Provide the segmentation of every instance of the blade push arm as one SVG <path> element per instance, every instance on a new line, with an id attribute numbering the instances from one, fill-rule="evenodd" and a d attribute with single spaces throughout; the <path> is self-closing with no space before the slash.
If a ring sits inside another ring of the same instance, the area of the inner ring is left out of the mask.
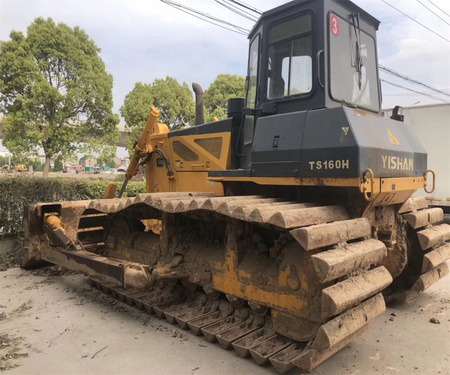
<path id="1" fill-rule="evenodd" d="M 152 106 L 150 115 L 148 119 L 143 132 L 140 138 L 135 147 L 135 151 L 133 156 L 127 169 L 125 176 L 125 180 L 119 193 L 119 198 L 122 196 L 126 188 L 128 182 L 131 178 L 137 174 L 140 159 L 146 156 L 151 153 L 154 149 L 150 142 L 150 138 L 156 126 L 158 117 L 159 117 L 159 112 L 156 107 Z"/>
<path id="2" fill-rule="evenodd" d="M 133 156 L 131 160 L 125 175 L 128 180 L 137 174 L 140 159 L 147 155 L 153 151 L 153 147 L 150 142 L 150 137 L 156 125 L 159 116 L 159 112 L 153 105 L 151 108 L 151 112 L 143 132 L 138 142 L 135 147 L 135 151 Z"/>

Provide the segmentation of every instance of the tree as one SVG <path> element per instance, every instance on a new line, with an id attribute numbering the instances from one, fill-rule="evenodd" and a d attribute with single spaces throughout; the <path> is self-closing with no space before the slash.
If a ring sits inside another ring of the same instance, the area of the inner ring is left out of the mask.
<path id="1" fill-rule="evenodd" d="M 53 171 L 55 172 L 59 172 L 64 170 L 64 167 L 62 162 L 59 157 L 58 159 L 55 160 L 54 163 Z"/>
<path id="2" fill-rule="evenodd" d="M 32 166 L 33 171 L 43 171 L 44 167 L 42 164 L 40 159 L 36 158 L 32 159 L 27 159 L 25 160 L 21 163 L 19 164 L 25 164 L 28 170 L 29 170 L 29 167 Z"/>
<path id="3" fill-rule="evenodd" d="M 127 94 L 123 105 L 120 110 L 122 116 L 125 120 L 127 127 L 131 129 L 133 135 L 129 140 L 128 148 L 131 152 L 133 142 L 138 139 L 143 130 L 150 113 L 151 104 L 158 109 L 160 114 L 158 122 L 167 124 L 173 130 L 178 129 L 183 126 L 194 122 L 195 118 L 195 107 L 192 93 L 185 81 L 181 86 L 173 77 L 166 77 L 166 79 L 155 79 L 152 84 L 144 84 L 140 82 L 136 83 L 132 91 Z"/>
<path id="4" fill-rule="evenodd" d="M 116 167 L 116 164 L 114 160 L 112 159 L 111 159 L 107 161 L 105 165 L 107 166 L 105 167 L 114 168 Z"/>
<path id="5" fill-rule="evenodd" d="M 41 147 L 46 155 L 44 176 L 48 175 L 51 158 L 71 156 L 78 150 L 88 148 L 96 152 L 114 148 L 118 133 L 116 126 L 119 121 L 118 116 L 112 113 L 112 90 L 113 80 L 111 75 L 106 72 L 104 63 L 99 55 L 100 50 L 84 31 L 77 27 L 73 29 L 62 23 L 56 25 L 52 19 L 37 18 L 27 29 L 27 37 L 21 32 L 11 31 L 10 36 L 11 40 L 0 43 L 0 111 L 5 112 L 3 144 L 15 155 L 37 153 Z"/>
<path id="6" fill-rule="evenodd" d="M 220 119 L 226 118 L 227 101 L 232 98 L 245 98 L 245 78 L 237 75 L 222 74 L 217 76 L 216 80 L 211 84 L 204 94 L 204 102 L 208 117 L 208 121 L 211 121 L 214 116 Z"/>

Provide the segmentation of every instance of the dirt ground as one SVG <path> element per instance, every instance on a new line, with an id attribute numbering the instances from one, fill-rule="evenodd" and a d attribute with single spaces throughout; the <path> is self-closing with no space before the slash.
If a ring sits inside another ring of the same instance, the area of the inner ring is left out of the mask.
<path id="1" fill-rule="evenodd" d="M 91 288 L 83 275 L 63 272 L 55 267 L 29 272 L 16 267 L 0 272 L 0 371 L 9 374 L 245 374 L 277 374 L 272 367 L 258 367 L 252 360 L 239 358 L 234 351 L 225 351 L 221 347 L 165 321 L 116 301 Z M 388 306 L 387 311 L 373 323 L 367 333 L 313 371 L 313 375 L 384 374 L 450 374 L 450 277 L 446 277 L 409 304 Z M 430 323 L 431 318 L 437 319 L 441 324 Z M 293 369 L 292 374 L 299 373 Z"/>

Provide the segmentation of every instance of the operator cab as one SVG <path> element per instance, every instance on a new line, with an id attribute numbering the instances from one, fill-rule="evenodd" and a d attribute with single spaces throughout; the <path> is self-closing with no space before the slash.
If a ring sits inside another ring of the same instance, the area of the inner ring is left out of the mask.
<path id="1" fill-rule="evenodd" d="M 380 22 L 351 2 L 346 0 L 315 1 L 311 0 L 296 0 L 264 13 L 252 30 L 249 36 L 250 44 L 246 109 L 257 111 L 258 115 L 281 113 L 320 108 L 329 108 L 345 105 L 362 108 L 376 113 L 380 113 L 380 98 L 378 78 L 376 46 L 376 32 Z"/>
<path id="2" fill-rule="evenodd" d="M 240 178 L 246 178 L 257 183 L 266 184 L 270 181 L 263 179 L 276 177 L 291 178 L 294 184 L 332 184 L 338 179 L 361 179 L 369 169 L 375 176 L 388 177 L 403 177 L 422 176 L 426 169 L 426 154 L 420 145 L 399 122 L 381 117 L 381 89 L 379 84 L 376 39 L 379 21 L 360 8 L 349 0 L 296 0 L 263 13 L 249 35 L 249 55 L 246 85 L 247 91 L 241 124 L 237 132 L 233 130 L 232 169 L 227 171 L 209 171 L 209 177 L 229 181 Z"/>

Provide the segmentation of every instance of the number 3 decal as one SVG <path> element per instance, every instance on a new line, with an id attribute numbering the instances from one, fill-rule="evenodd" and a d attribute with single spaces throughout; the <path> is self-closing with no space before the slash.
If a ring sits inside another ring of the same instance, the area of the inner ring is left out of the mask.
<path id="1" fill-rule="evenodd" d="M 330 25 L 331 31 L 334 36 L 339 36 L 340 32 L 340 28 L 338 18 L 334 15 L 332 15 L 330 19 Z"/>

